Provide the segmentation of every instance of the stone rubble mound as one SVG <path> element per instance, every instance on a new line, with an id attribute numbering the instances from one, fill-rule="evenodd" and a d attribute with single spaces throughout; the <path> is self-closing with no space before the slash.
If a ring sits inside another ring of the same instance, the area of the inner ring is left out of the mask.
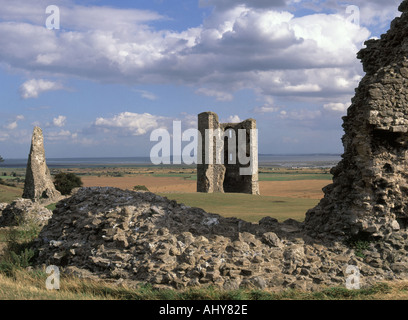
<path id="1" fill-rule="evenodd" d="M 40 252 L 35 262 L 39 265 L 57 265 L 65 272 L 79 276 L 116 281 L 132 286 L 141 283 L 149 283 L 156 287 L 170 287 L 179 289 L 197 286 L 213 286 L 224 289 L 250 288 L 269 289 L 297 288 L 305 290 L 313 290 L 324 285 L 345 285 L 346 267 L 350 264 L 359 266 L 365 285 L 379 280 L 397 278 L 389 266 L 377 265 L 381 255 L 373 248 L 375 255 L 364 259 L 356 256 L 354 251 L 342 243 L 335 243 L 328 247 L 303 236 L 301 223 L 291 220 L 280 223 L 271 217 L 263 218 L 257 225 L 234 218 L 225 218 L 198 208 L 192 208 L 149 192 L 138 192 L 107 187 L 79 188 L 72 197 L 60 201 L 47 225 L 43 228 L 35 245 Z M 398 264 L 399 272 L 405 272 L 406 266 Z"/>
<path id="2" fill-rule="evenodd" d="M 33 201 L 29 199 L 17 199 L 9 204 L 5 203 L 0 203 L 0 227 L 15 226 L 20 224 L 31 223 L 41 226 L 45 225 L 52 216 L 52 211 Z"/>

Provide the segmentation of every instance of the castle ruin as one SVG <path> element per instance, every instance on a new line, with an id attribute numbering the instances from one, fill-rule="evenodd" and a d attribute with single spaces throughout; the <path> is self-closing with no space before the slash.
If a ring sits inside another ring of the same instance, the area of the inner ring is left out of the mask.
<path id="1" fill-rule="evenodd" d="M 217 114 L 210 112 L 204 112 L 198 115 L 198 130 L 201 135 L 201 141 L 199 141 L 198 150 L 199 160 L 197 166 L 197 192 L 212 193 L 232 193 L 259 194 L 258 171 L 258 147 L 256 131 L 256 120 L 250 119 L 244 121 L 240 123 L 220 123 Z"/>

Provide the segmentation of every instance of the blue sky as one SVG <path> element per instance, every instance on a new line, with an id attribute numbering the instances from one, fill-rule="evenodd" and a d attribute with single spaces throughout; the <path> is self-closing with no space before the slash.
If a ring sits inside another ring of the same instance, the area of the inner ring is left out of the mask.
<path id="1" fill-rule="evenodd" d="M 392 19 L 401 14 L 396 10 L 400 1 L 284 0 L 165 0 L 91 1 L 57 0 L 52 2 L 40 0 L 0 0 L 0 155 L 5 158 L 22 158 L 28 155 L 33 126 L 38 125 L 44 130 L 47 157 L 148 156 L 155 142 L 150 142 L 150 132 L 159 128 L 172 129 L 173 120 L 182 121 L 183 130 L 196 127 L 197 114 L 204 111 L 215 111 L 224 122 L 253 118 L 257 120 L 260 153 L 284 154 L 289 153 L 342 153 L 342 121 L 358 83 L 364 74 L 356 54 L 366 40 L 386 32 Z M 46 29 L 46 8 L 50 5 L 58 6 L 60 13 L 60 29 Z"/>

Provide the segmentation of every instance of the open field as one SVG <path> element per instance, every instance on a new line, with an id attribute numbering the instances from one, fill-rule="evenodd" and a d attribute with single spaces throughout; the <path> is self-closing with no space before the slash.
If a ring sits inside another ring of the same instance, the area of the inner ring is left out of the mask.
<path id="1" fill-rule="evenodd" d="M 259 175 L 261 196 L 256 196 L 241 194 L 205 194 L 196 192 L 196 173 L 195 168 L 187 167 L 137 167 L 133 168 L 125 167 L 102 167 L 100 168 L 77 168 L 52 170 L 54 174 L 59 171 L 72 172 L 80 176 L 85 187 L 96 186 L 106 186 L 132 190 L 137 185 L 146 186 L 150 191 L 193 207 L 200 207 L 207 211 L 229 217 L 233 216 L 251 222 L 256 222 L 266 216 L 271 216 L 281 221 L 291 218 L 302 221 L 307 210 L 315 206 L 323 196 L 322 188 L 331 182 L 331 176 L 326 169 L 288 169 L 262 168 Z M 17 187 L 12 187 L 0 184 L 0 202 L 9 202 L 16 198 L 21 197 L 23 184 L 11 174 L 16 174 L 21 179 L 24 175 L 24 170 L 6 169 L 4 173 L 4 183 L 14 183 Z"/>
<path id="2" fill-rule="evenodd" d="M 82 179 L 85 187 L 94 186 L 109 186 L 132 190 L 135 185 L 145 185 L 150 191 L 193 207 L 199 207 L 209 212 L 216 213 L 228 217 L 236 217 L 251 222 L 256 222 L 266 216 L 271 216 L 281 221 L 291 218 L 296 220 L 303 221 L 306 211 L 316 205 L 323 196 L 322 188 L 331 182 L 327 179 L 311 180 L 296 180 L 260 181 L 261 196 L 257 196 L 241 194 L 205 194 L 196 192 L 196 181 L 181 177 L 179 173 L 172 177 L 170 173 L 157 175 L 144 174 L 120 177 L 100 176 L 83 176 Z M 289 174 L 282 174 L 289 177 Z"/>
<path id="3" fill-rule="evenodd" d="M 0 203 L 3 202 L 10 202 L 15 199 L 22 196 L 23 190 L 20 188 L 12 187 L 4 185 L 0 185 Z"/>
<path id="4" fill-rule="evenodd" d="M 165 196 L 170 199 L 189 206 L 202 208 L 208 212 L 220 214 L 225 217 L 236 217 L 249 222 L 257 222 L 264 217 L 269 216 L 273 217 L 281 221 L 291 218 L 300 221 L 304 220 L 306 211 L 316 205 L 319 200 L 297 198 L 266 196 L 257 196 L 241 194 L 215 194 L 193 193 L 160 193 L 160 195 Z"/>
<path id="5" fill-rule="evenodd" d="M 145 185 L 151 192 L 160 193 L 196 193 L 196 181 L 182 178 L 184 177 L 174 176 L 135 175 L 133 176 L 116 177 L 102 176 L 82 176 L 81 178 L 85 187 L 96 186 L 106 186 L 115 187 L 132 190 L 135 185 Z M 323 195 L 322 188 L 330 183 L 330 179 L 318 179 L 320 180 L 304 179 L 306 180 L 266 181 L 260 181 L 260 186 L 261 194 L 267 196 L 276 196 L 315 199 L 321 199 Z"/>

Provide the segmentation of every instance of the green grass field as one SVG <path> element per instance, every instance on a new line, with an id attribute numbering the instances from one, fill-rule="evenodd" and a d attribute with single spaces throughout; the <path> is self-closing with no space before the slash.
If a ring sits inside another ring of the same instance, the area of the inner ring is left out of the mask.
<path id="1" fill-rule="evenodd" d="M 289 181 L 310 180 L 332 180 L 332 176 L 331 174 L 323 173 L 316 173 L 318 174 L 308 173 L 260 173 L 259 176 L 259 181 Z"/>
<path id="2" fill-rule="evenodd" d="M 155 289 L 148 285 L 143 285 L 136 289 L 132 289 L 101 282 L 99 283 L 84 279 L 62 276 L 60 283 L 60 290 L 46 290 L 45 285 L 47 274 L 41 270 L 28 271 L 20 269 L 12 270 L 12 276 L 8 276 L 0 271 L 0 300 L 226 300 L 230 301 L 249 300 L 407 300 L 408 282 L 379 283 L 370 288 L 357 290 L 351 290 L 341 287 L 324 288 L 320 291 L 312 292 L 306 292 L 290 289 L 280 292 L 274 292 L 245 289 L 240 289 L 228 291 L 211 288 L 205 289 L 193 288 L 185 290 Z"/>
<path id="3" fill-rule="evenodd" d="M 264 217 L 269 216 L 273 217 L 281 221 L 291 218 L 299 221 L 303 221 L 307 210 L 314 207 L 319 201 L 315 199 L 302 199 L 252 195 L 242 194 L 217 194 L 195 193 L 167 193 L 160 195 L 192 207 L 198 207 L 212 213 L 216 213 L 226 217 L 236 217 L 251 222 L 257 222 Z"/>
<path id="4" fill-rule="evenodd" d="M 208 212 L 219 214 L 226 217 L 236 217 L 251 222 L 257 222 L 265 216 L 270 216 L 282 221 L 291 218 L 299 221 L 303 221 L 307 210 L 314 207 L 319 201 L 315 199 L 307 199 L 266 196 L 258 196 L 243 194 L 216 194 L 194 193 L 166 193 L 161 195 L 189 206 L 202 208 Z M 10 202 L 22 196 L 22 189 L 3 185 L 0 185 L 0 202 Z M 289 174 L 286 179 L 281 181 L 291 181 Z M 274 182 L 279 180 L 270 180 Z M 275 179 L 280 177 L 273 177 Z"/>
<path id="5" fill-rule="evenodd" d="M 16 199 L 17 198 L 22 196 L 23 190 L 19 188 L 12 187 L 3 185 L 0 185 L 0 203 L 6 202 L 10 202 Z"/>
<path id="6" fill-rule="evenodd" d="M 176 177 L 183 178 L 187 180 L 197 180 L 197 176 L 196 174 L 178 173 L 169 173 L 167 174 L 152 174 L 152 176 L 157 177 Z"/>
<path id="7" fill-rule="evenodd" d="M 289 181 L 310 180 L 332 180 L 332 175 L 328 173 L 259 173 L 259 181 Z M 175 173 L 163 174 L 152 174 L 152 176 L 157 177 L 178 177 L 183 178 L 187 180 L 197 180 L 197 174 Z"/>

